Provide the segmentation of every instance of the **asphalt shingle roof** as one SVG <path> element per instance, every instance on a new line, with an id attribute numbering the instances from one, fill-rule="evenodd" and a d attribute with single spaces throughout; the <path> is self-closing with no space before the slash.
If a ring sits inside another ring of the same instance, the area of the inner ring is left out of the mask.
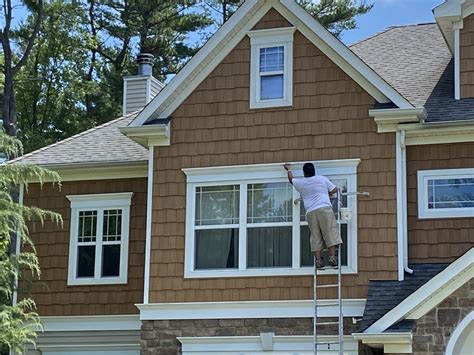
<path id="1" fill-rule="evenodd" d="M 142 146 L 127 137 L 120 132 L 117 128 L 126 126 L 137 116 L 136 112 L 111 121 L 78 134 L 15 159 L 11 163 L 46 165 L 62 165 L 106 163 L 122 163 L 143 161 L 147 161 L 147 150 Z"/>
<path id="2" fill-rule="evenodd" d="M 365 330 L 388 312 L 394 308 L 410 295 L 436 275 L 447 267 L 449 264 L 415 264 L 410 266 L 414 273 L 412 274 L 406 274 L 405 281 L 393 281 L 389 280 L 377 281 L 370 281 L 368 295 L 361 326 L 361 331 Z M 414 323 L 409 320 L 402 320 L 388 329 L 387 332 L 391 332 L 410 331 Z"/>
<path id="3" fill-rule="evenodd" d="M 433 23 L 393 27 L 352 45 L 350 49 L 373 69 L 395 89 L 416 107 L 425 107 L 427 114 L 427 122 L 455 121 L 474 119 L 474 99 L 454 100 L 454 69 L 452 55 L 445 42 L 437 25 Z"/>

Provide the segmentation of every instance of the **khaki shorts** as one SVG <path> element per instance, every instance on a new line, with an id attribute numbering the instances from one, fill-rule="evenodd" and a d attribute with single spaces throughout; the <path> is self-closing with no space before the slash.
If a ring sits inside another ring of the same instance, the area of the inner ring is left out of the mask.
<path id="1" fill-rule="evenodd" d="M 339 229 L 332 207 L 324 207 L 310 212 L 306 215 L 311 234 L 310 243 L 312 252 L 322 250 L 324 247 L 324 243 L 328 247 L 334 246 L 342 243 L 342 240 L 339 234 Z"/>

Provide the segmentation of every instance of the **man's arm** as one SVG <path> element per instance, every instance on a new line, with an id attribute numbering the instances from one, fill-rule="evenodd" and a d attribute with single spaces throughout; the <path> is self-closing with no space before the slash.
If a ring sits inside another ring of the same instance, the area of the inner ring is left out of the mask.
<path id="1" fill-rule="evenodd" d="M 284 168 L 287 172 L 288 181 L 292 184 L 293 184 L 293 181 L 294 177 L 291 170 L 290 169 L 290 164 L 286 163 L 285 165 L 284 163 Z"/>

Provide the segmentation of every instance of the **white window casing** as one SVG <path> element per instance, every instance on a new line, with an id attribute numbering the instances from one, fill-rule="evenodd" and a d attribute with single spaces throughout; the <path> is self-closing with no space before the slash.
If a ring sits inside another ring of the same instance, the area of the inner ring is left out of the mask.
<path id="1" fill-rule="evenodd" d="M 68 285 L 127 284 L 128 262 L 128 255 L 130 220 L 130 208 L 133 192 L 126 192 L 124 193 L 92 194 L 76 195 L 70 195 L 66 196 L 71 203 L 71 214 L 68 277 Z M 102 276 L 103 245 L 120 245 L 119 276 Z M 77 277 L 78 267 L 78 246 L 95 246 L 94 271 L 93 277 Z M 80 241 L 79 228 L 80 215 L 84 216 L 84 214 L 93 214 L 95 218 L 95 235 L 92 240 Z M 104 215 L 107 216 L 110 211 L 118 211 L 121 219 L 120 234 L 116 231 L 117 236 L 105 236 L 103 232 L 103 227 Z"/>
<path id="2" fill-rule="evenodd" d="M 469 217 L 474 219 L 474 168 L 468 168 L 466 169 L 421 170 L 417 172 L 418 219 L 450 218 Z M 459 195 L 455 198 L 454 196 L 449 197 L 449 189 L 453 188 L 464 194 L 463 196 Z"/>
<path id="3" fill-rule="evenodd" d="M 250 109 L 291 106 L 293 101 L 293 39 L 295 27 L 289 27 L 287 28 L 282 28 L 258 30 L 248 32 L 251 46 L 250 63 L 251 68 L 250 73 Z M 263 76 L 283 75 L 283 94 L 281 98 L 265 99 L 261 99 L 261 81 Z M 260 71 L 260 54 L 261 50 L 276 48 L 283 48 L 283 67 L 273 71 Z"/>
<path id="4" fill-rule="evenodd" d="M 187 177 L 186 218 L 185 247 L 185 267 L 184 274 L 185 278 L 206 278 L 229 277 L 264 276 L 312 275 L 314 270 L 312 266 L 300 266 L 302 261 L 300 253 L 300 227 L 306 225 L 305 221 L 300 221 L 300 204 L 292 204 L 292 222 L 288 223 L 284 222 L 264 223 L 266 227 L 291 226 L 291 246 L 292 250 L 290 267 L 247 267 L 247 245 L 248 227 L 247 200 L 248 186 L 252 184 L 288 182 L 282 163 L 276 164 L 265 164 L 183 169 Z M 239 185 L 239 219 L 237 223 L 219 226 L 222 228 L 231 228 L 238 229 L 238 265 L 234 268 L 208 269 L 196 269 L 196 231 L 203 228 L 195 225 L 196 215 L 196 189 L 201 187 L 234 186 Z M 356 172 L 360 159 L 346 159 L 330 161 L 318 161 L 314 162 L 317 174 L 324 175 L 331 179 L 343 179 L 347 181 L 347 190 L 351 192 L 357 191 L 357 185 Z M 342 266 L 343 274 L 357 273 L 357 209 L 356 196 L 347 196 L 347 206 L 353 210 L 353 217 L 347 224 L 348 233 L 347 244 L 347 266 Z M 296 177 L 302 177 L 302 162 L 292 163 L 292 169 Z M 300 197 L 296 190 L 292 187 L 292 201 Z M 336 270 L 325 270 L 324 273 L 333 274 Z"/>

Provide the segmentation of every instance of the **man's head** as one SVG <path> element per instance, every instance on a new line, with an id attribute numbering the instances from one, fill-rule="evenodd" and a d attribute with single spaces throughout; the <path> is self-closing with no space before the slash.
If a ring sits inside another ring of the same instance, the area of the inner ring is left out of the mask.
<path id="1" fill-rule="evenodd" d="M 306 163 L 303 165 L 303 169 L 304 177 L 310 177 L 315 176 L 315 168 L 313 164 L 311 163 Z"/>

